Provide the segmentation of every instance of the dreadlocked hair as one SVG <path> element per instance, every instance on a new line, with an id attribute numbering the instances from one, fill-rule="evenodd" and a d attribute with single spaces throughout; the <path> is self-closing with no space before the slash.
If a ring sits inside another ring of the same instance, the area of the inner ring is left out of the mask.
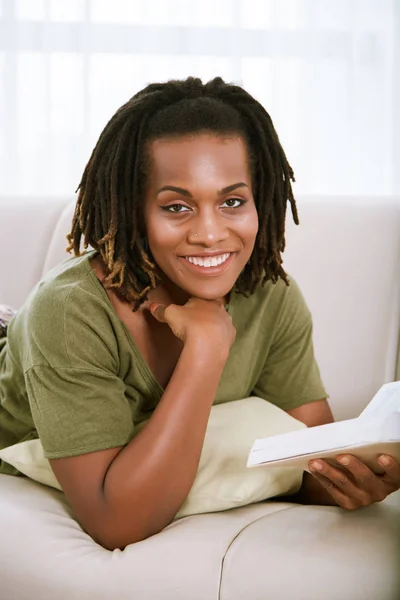
<path id="1" fill-rule="evenodd" d="M 146 235 L 143 218 L 143 204 L 147 174 L 146 159 L 149 142 L 165 137 L 176 137 L 205 132 L 241 136 L 247 144 L 252 175 L 253 191 L 259 222 L 259 228 L 252 255 L 235 284 L 235 290 L 246 296 L 253 293 L 257 285 L 270 280 L 275 284 L 280 277 L 288 286 L 288 278 L 282 266 L 281 252 L 285 250 L 285 224 L 287 201 L 289 201 L 294 222 L 299 223 L 298 215 L 291 184 L 295 179 L 269 115 L 259 102 L 239 86 L 225 83 L 219 76 L 205 84 L 198 78 L 189 77 L 185 80 L 171 80 L 165 83 L 150 84 L 135 95 L 115 113 L 102 132 L 85 169 L 77 190 L 78 196 L 71 231 L 68 235 L 68 251 L 80 256 L 81 239 L 85 248 L 90 246 L 99 252 L 107 268 L 106 286 L 116 288 L 119 294 L 137 309 L 161 280 L 157 267 L 146 244 Z"/>

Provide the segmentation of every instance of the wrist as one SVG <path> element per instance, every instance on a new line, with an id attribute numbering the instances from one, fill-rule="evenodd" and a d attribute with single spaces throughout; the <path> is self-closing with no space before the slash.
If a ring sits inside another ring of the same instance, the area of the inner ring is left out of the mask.
<path id="1" fill-rule="evenodd" d="M 186 354 L 192 354 L 196 360 L 196 364 L 203 362 L 209 363 L 211 360 L 214 365 L 218 365 L 224 366 L 228 358 L 230 348 L 218 341 L 208 338 L 204 338 L 200 336 L 194 336 L 187 339 L 184 344 L 183 352 Z"/>

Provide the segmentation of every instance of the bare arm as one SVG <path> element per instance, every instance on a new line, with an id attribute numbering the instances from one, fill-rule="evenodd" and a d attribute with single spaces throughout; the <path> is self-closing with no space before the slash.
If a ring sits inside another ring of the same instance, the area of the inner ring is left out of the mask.
<path id="1" fill-rule="evenodd" d="M 307 427 L 312 427 L 333 422 L 334 420 L 332 412 L 326 399 L 322 399 L 317 401 L 308 403 L 293 409 L 290 409 L 286 411 L 291 416 L 307 425 Z"/>
<path id="2" fill-rule="evenodd" d="M 170 381 L 157 407 L 145 428 L 125 447 L 95 452 L 76 457 L 51 460 L 52 468 L 66 495 L 78 520 L 91 536 L 108 549 L 122 548 L 131 543 L 142 540 L 158 532 L 170 523 L 189 493 L 195 477 L 200 457 L 210 411 L 234 335 L 226 335 L 220 339 L 232 339 L 222 347 L 217 338 L 209 339 L 198 331 L 196 335 L 189 336 Z M 218 315 L 225 321 L 225 327 L 233 327 L 223 308 L 219 307 L 225 316 Z M 215 305 L 210 310 L 215 312 L 219 310 Z"/>

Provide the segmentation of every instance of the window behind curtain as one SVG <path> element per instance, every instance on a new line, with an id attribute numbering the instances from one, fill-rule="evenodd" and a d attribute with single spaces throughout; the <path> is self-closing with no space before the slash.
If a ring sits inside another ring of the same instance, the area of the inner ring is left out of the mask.
<path id="1" fill-rule="evenodd" d="M 270 113 L 296 177 L 295 193 L 313 194 L 393 194 L 400 191 L 395 179 L 400 137 L 399 48 L 400 0 L 203 0 L 199 3 L 181 0 L 0 0 L 0 194 L 51 195 L 72 193 L 101 130 L 117 108 L 148 82 L 193 75 L 207 80 L 217 75 L 242 85 L 260 101 Z"/>

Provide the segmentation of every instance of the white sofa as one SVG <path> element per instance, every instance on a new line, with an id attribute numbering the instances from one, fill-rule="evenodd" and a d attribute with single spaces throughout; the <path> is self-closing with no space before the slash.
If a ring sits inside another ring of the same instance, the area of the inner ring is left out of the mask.
<path id="1" fill-rule="evenodd" d="M 189 517 L 175 522 L 158 535 L 120 551 L 109 552 L 94 543 L 73 519 L 63 494 L 25 479 L 2 475 L 0 481 L 0 600 L 293 600 L 400 600 L 400 493 L 392 494 L 385 502 L 350 513 L 335 507 L 300 506 L 293 503 L 269 501 L 221 513 Z M 398 362 L 400 307 L 400 198 L 303 198 L 298 199 L 301 222 L 300 228 L 293 227 L 289 214 L 285 266 L 300 284 L 314 316 L 316 353 L 336 419 L 355 417 L 383 383 L 400 377 L 395 367 Z M 73 206 L 71 199 L 32 199 L 0 198 L 0 244 L 2 271 L 0 282 L 0 302 L 19 307 L 32 287 L 45 271 L 64 258 L 65 235 L 69 228 Z"/>

